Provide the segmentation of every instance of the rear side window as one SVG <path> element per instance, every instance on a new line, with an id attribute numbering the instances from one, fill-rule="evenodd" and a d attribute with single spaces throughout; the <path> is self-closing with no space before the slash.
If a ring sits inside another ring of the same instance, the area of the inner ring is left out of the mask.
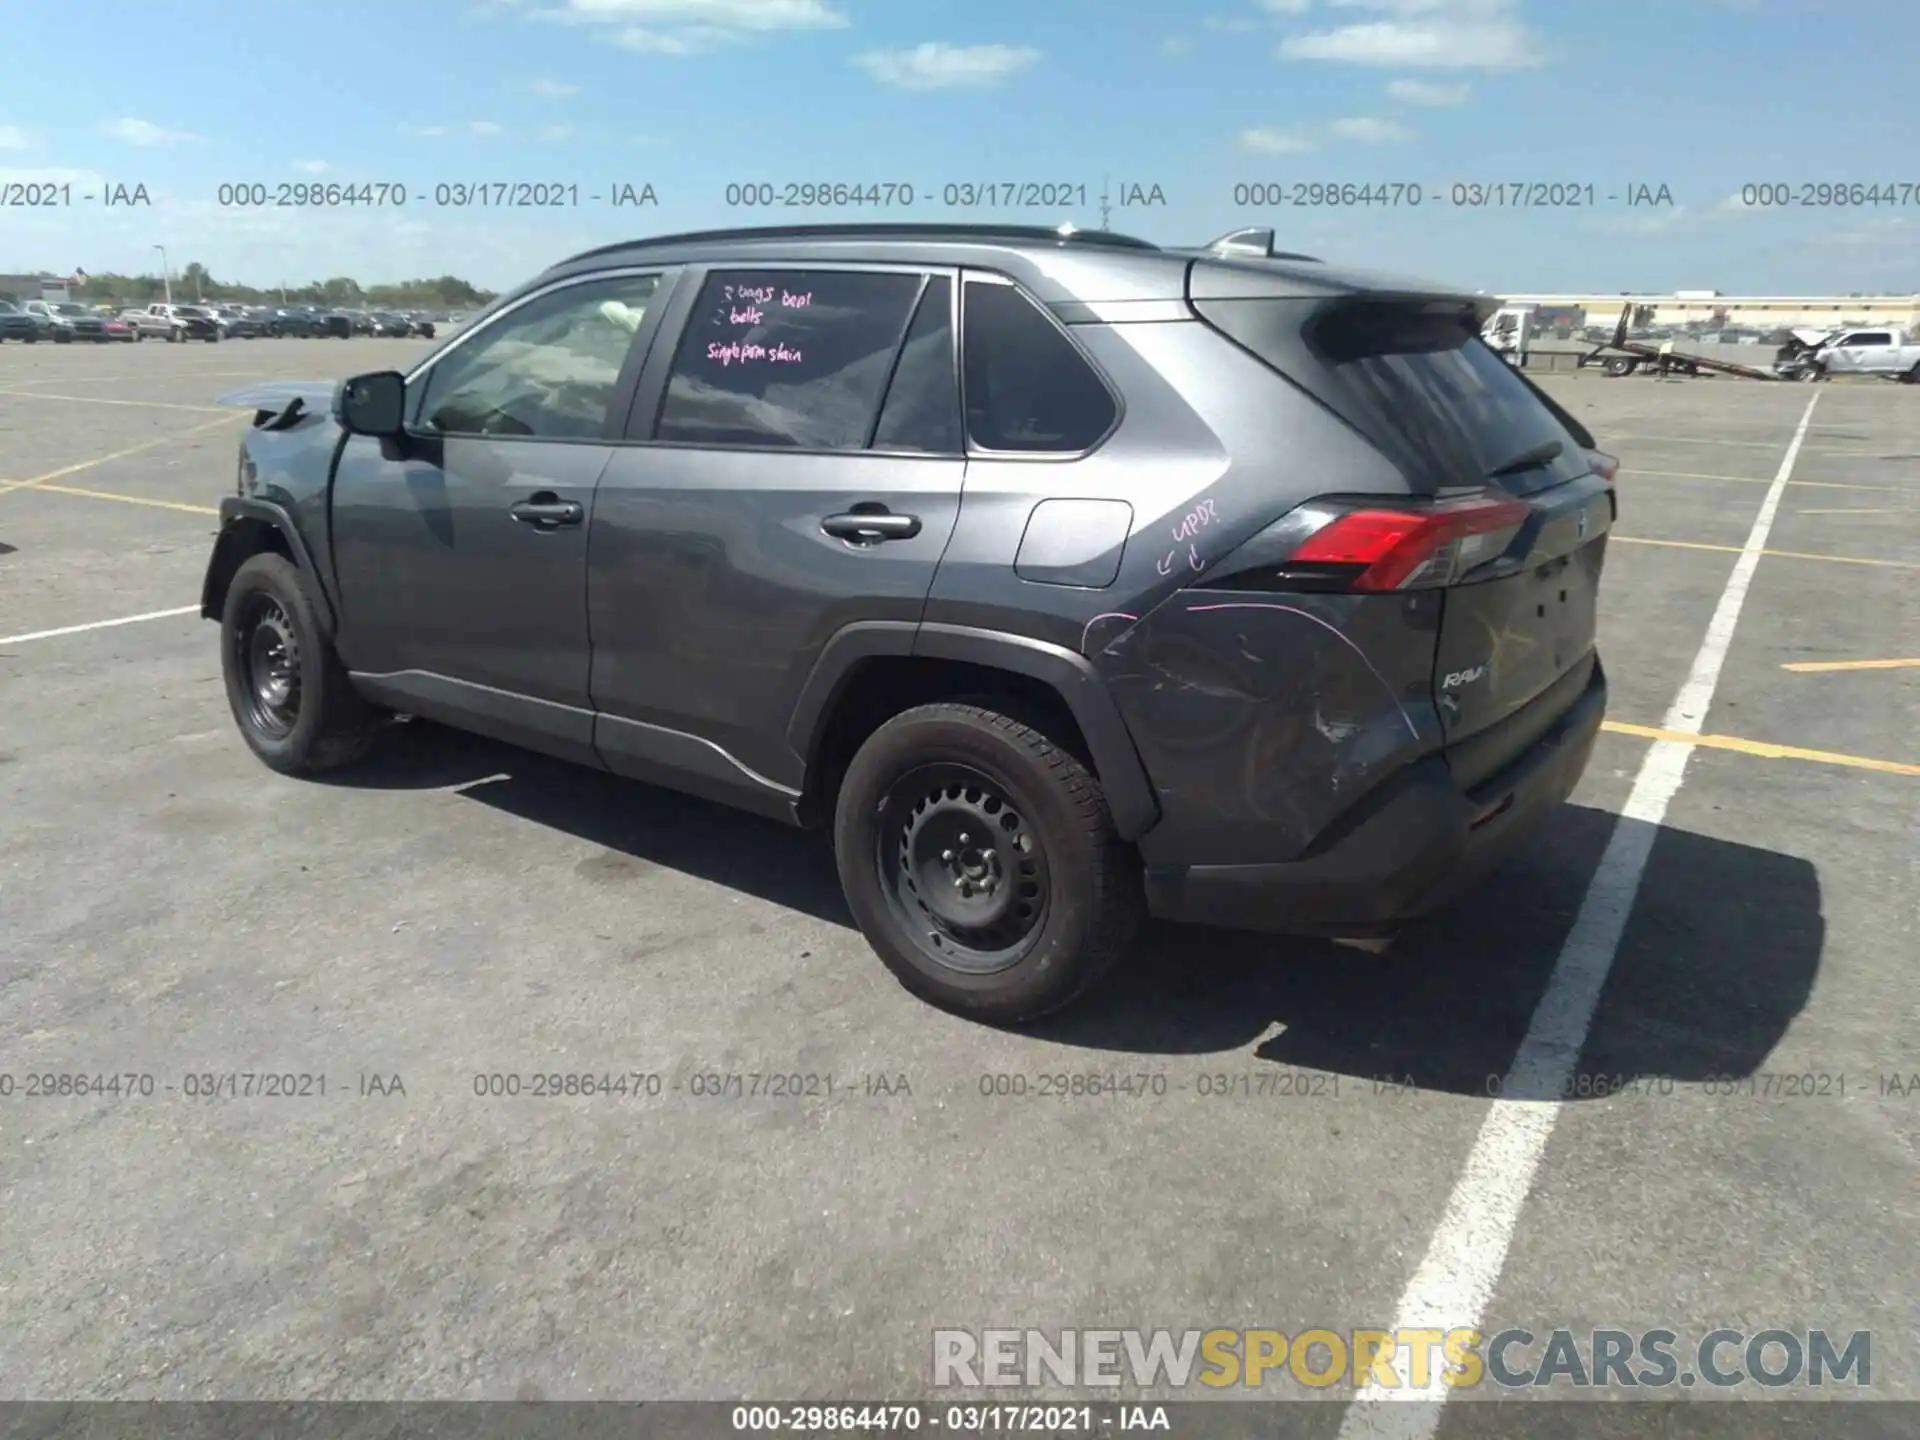
<path id="1" fill-rule="evenodd" d="M 1091 448 L 1111 430 L 1118 413 L 1116 401 L 1099 375 L 1057 324 L 1012 285 L 969 280 L 964 287 L 963 328 L 964 395 L 967 435 L 973 446 L 996 451 L 1076 454 Z"/>
<path id="2" fill-rule="evenodd" d="M 952 320 L 952 281 L 946 276 L 935 276 L 928 283 L 898 361 L 874 435 L 874 449 L 940 454 L 958 454 L 962 449 L 960 397 Z"/>
<path id="3" fill-rule="evenodd" d="M 717 271 L 708 277 L 674 358 L 654 438 L 664 442 L 723 446 L 854 450 L 865 449 L 923 282 L 920 274 L 825 271 Z"/>
<path id="4" fill-rule="evenodd" d="M 1374 443 L 1422 490 L 1475 484 L 1524 453 L 1557 440 L 1563 451 L 1550 461 L 1501 478 L 1500 484 L 1517 493 L 1531 493 L 1576 477 L 1588 469 L 1580 450 L 1585 432 L 1565 426 L 1539 393 L 1479 337 L 1474 317 L 1457 312 L 1429 312 L 1424 306 L 1380 301 L 1345 302 L 1329 307 L 1286 300 L 1237 299 L 1195 301 L 1203 318 L 1328 405 Z"/>

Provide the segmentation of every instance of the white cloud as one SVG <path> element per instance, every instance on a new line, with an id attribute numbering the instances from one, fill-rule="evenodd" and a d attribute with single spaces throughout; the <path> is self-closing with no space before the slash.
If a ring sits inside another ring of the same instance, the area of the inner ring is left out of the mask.
<path id="1" fill-rule="evenodd" d="M 1158 48 L 1158 53 L 1164 56 L 1176 56 L 1189 53 L 1193 47 L 1191 41 L 1184 37 L 1169 37 L 1161 42 Z"/>
<path id="2" fill-rule="evenodd" d="M 1275 14 L 1288 15 L 1297 15 L 1306 13 L 1311 7 L 1311 0 L 1260 0 L 1261 8 Z"/>
<path id="3" fill-rule="evenodd" d="M 324 173 L 329 167 L 328 162 L 321 160 L 303 160 L 293 162 L 292 168 L 303 173 L 314 174 Z"/>
<path id="4" fill-rule="evenodd" d="M 36 142 L 33 135 L 21 127 L 10 125 L 0 125 L 0 150 L 24 150 L 32 148 Z"/>
<path id="5" fill-rule="evenodd" d="M 504 133 L 504 127 L 495 122 L 482 120 L 470 122 L 468 128 L 471 133 L 478 136 L 497 136 Z"/>
<path id="6" fill-rule="evenodd" d="M 1247 33 L 1263 28 L 1259 21 L 1246 17 L 1221 17 L 1211 16 L 1202 21 L 1204 28 L 1217 32 L 1234 33 Z"/>
<path id="7" fill-rule="evenodd" d="M 1538 36 L 1517 17 L 1515 0 L 1333 0 L 1338 8 L 1361 9 L 1394 16 L 1291 37 L 1278 48 L 1279 57 L 1407 68 L 1511 70 L 1542 64 L 1543 55 Z"/>
<path id="8" fill-rule="evenodd" d="M 1444 84 L 1413 79 L 1396 79 L 1387 86 L 1389 96 L 1404 103 L 1425 106 L 1453 106 L 1463 104 L 1472 92 L 1468 84 Z"/>
<path id="9" fill-rule="evenodd" d="M 149 121 L 133 118 L 122 118 L 102 124 L 101 131 L 107 136 L 138 146 L 152 148 L 196 138 L 187 132 L 171 131 Z"/>
<path id="10" fill-rule="evenodd" d="M 1329 126 L 1330 132 L 1339 138 L 1368 143 L 1386 143 L 1415 139 L 1415 133 L 1394 121 L 1372 117 L 1354 117 L 1336 120 Z"/>
<path id="11" fill-rule="evenodd" d="M 1241 147 L 1255 153 L 1275 155 L 1308 153 L 1316 148 L 1313 141 L 1295 132 L 1288 132 L 1266 127 L 1256 127 L 1242 131 L 1239 137 Z"/>
<path id="12" fill-rule="evenodd" d="M 549 98 L 564 98 L 580 94 L 582 86 L 545 77 L 538 77 L 528 82 L 526 87 L 530 92 Z"/>
<path id="13" fill-rule="evenodd" d="M 539 138 L 544 141 L 553 142 L 564 140 L 571 137 L 574 133 L 574 127 L 566 124 L 545 126 L 539 133 Z"/>
<path id="14" fill-rule="evenodd" d="M 1038 62 L 1040 52 L 1030 48 L 996 44 L 959 46 L 927 41 L 909 50 L 867 53 L 855 57 L 854 63 L 885 85 L 914 90 L 987 87 L 997 85 L 1011 75 Z"/>
<path id="15" fill-rule="evenodd" d="M 670 32 L 651 30 L 640 27 L 625 27 L 612 35 L 612 44 L 637 53 L 671 55 L 686 55 L 712 48 L 715 40 L 692 31 Z"/>

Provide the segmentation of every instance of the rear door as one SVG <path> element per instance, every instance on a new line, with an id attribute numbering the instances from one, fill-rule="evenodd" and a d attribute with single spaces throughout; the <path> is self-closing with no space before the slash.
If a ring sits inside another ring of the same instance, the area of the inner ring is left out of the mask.
<path id="1" fill-rule="evenodd" d="M 686 784 L 699 775 L 768 799 L 799 783 L 799 763 L 785 737 L 792 706 L 828 639 L 850 620 L 917 623 L 956 518 L 966 466 L 960 432 L 952 273 L 919 267 L 812 265 L 689 272 L 667 314 L 627 430 L 598 486 L 587 580 L 597 741 L 611 769 Z"/>

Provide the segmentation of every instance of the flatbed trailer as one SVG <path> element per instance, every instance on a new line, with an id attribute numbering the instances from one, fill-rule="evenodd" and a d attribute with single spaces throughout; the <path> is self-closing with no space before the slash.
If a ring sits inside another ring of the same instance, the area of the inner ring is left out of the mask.
<path id="1" fill-rule="evenodd" d="M 1682 352 L 1676 350 L 1663 352 L 1660 347 L 1626 339 L 1629 312 L 1624 308 L 1611 340 L 1599 344 L 1578 359 L 1577 366 L 1600 363 L 1609 376 L 1627 376 L 1644 367 L 1690 376 L 1706 372 L 1774 382 L 1782 377 L 1769 370 Z"/>

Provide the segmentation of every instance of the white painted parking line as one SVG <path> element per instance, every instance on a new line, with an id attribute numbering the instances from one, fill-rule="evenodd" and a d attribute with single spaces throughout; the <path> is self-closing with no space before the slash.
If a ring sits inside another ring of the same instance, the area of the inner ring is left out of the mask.
<path id="1" fill-rule="evenodd" d="M 29 633 L 0 637 L 0 646 L 36 641 L 189 614 L 198 614 L 201 607 L 197 604 L 164 610 Z"/>
<path id="2" fill-rule="evenodd" d="M 1652 743 L 1525 1035 L 1417 1270 L 1399 1301 L 1397 1330 L 1478 1328 L 1503 1267 L 1519 1215 L 1560 1112 L 1559 1094 L 1574 1071 L 1665 812 L 1682 782 L 1693 745 L 1677 738 Z M 1820 395 L 1810 399 L 1716 607 L 1690 672 L 1659 728 L 1685 736 L 1700 735 L 1746 596 Z M 1450 1389 L 1432 1366 L 1425 1389 L 1380 1387 L 1371 1382 L 1358 1393 L 1342 1422 L 1338 1440 L 1393 1436 L 1393 1440 L 1431 1440 Z"/>

